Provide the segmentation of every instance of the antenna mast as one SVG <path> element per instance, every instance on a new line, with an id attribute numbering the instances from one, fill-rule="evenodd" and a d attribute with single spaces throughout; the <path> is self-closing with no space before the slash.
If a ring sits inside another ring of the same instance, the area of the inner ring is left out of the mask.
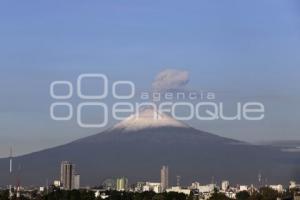
<path id="1" fill-rule="evenodd" d="M 177 183 L 177 187 L 180 187 L 180 184 L 181 176 L 179 175 L 176 176 Z"/>
<path id="2" fill-rule="evenodd" d="M 9 162 L 9 168 L 10 180 L 12 180 L 12 171 L 13 157 L 13 152 L 12 147 L 10 147 L 10 151 Z M 12 187 L 12 183 L 10 183 L 9 188 L 9 199 L 12 199 L 13 197 Z"/>

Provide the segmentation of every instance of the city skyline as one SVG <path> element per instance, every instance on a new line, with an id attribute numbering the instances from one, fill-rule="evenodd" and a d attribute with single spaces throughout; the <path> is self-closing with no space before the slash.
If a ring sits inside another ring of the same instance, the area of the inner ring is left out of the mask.
<path id="1" fill-rule="evenodd" d="M 264 191 L 276 196 L 285 196 L 296 200 L 299 195 L 300 185 L 295 181 L 290 180 L 289 185 L 279 184 L 265 183 L 262 185 L 251 184 L 247 185 L 243 184 L 238 184 L 234 185 L 230 183 L 230 181 L 222 179 L 219 183 L 215 182 L 207 183 L 200 183 L 195 181 L 185 186 L 173 185 L 168 185 L 169 173 L 169 167 L 165 165 L 161 166 L 160 174 L 161 178 L 160 182 L 152 182 L 148 180 L 131 183 L 128 180 L 125 176 L 117 178 L 110 179 L 111 184 L 107 185 L 108 182 L 93 186 L 79 186 L 79 182 L 75 184 L 76 180 L 75 169 L 75 164 L 69 161 L 61 161 L 61 181 L 53 179 L 53 184 L 48 182 L 43 186 L 12 185 L 12 188 L 9 187 L 10 194 L 9 199 L 25 197 L 34 198 L 31 194 L 35 191 L 35 198 L 37 194 L 42 196 L 57 192 L 58 191 L 70 191 L 74 192 L 75 190 L 95 193 L 93 194 L 95 198 L 100 197 L 104 199 L 108 198 L 112 195 L 110 191 L 116 191 L 121 193 L 121 195 L 126 194 L 126 192 L 133 193 L 138 193 L 153 192 L 157 194 L 171 194 L 186 195 L 185 198 L 192 196 L 200 200 L 212 198 L 217 193 L 224 195 L 222 198 L 235 199 L 240 199 L 239 195 L 242 193 L 247 193 L 251 195 L 259 194 L 263 195 Z M 0 187 L 0 188 L 0 193 L 6 189 Z"/>

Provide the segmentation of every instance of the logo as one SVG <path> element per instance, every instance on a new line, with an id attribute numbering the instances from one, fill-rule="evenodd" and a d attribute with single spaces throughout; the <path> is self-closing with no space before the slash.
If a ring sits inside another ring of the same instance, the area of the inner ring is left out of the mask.
<path id="1" fill-rule="evenodd" d="M 262 102 L 236 102 L 234 107 L 235 113 L 230 115 L 225 113 L 225 103 L 216 101 L 216 94 L 212 92 L 201 93 L 187 91 L 159 92 L 143 92 L 137 93 L 135 84 L 132 81 L 124 80 L 115 81 L 110 83 L 106 75 L 102 74 L 82 74 L 77 77 L 76 85 L 69 81 L 63 80 L 53 81 L 50 85 L 50 96 L 55 101 L 50 106 L 50 118 L 57 121 L 66 121 L 75 118 L 78 125 L 84 128 L 102 128 L 107 126 L 109 119 L 122 120 L 129 116 L 138 112 L 143 107 L 150 106 L 159 112 L 168 114 L 175 119 L 186 121 L 195 119 L 204 121 L 219 120 L 231 121 L 236 120 L 246 120 L 253 121 L 262 120 L 265 115 L 265 108 Z M 83 115 L 84 110 L 90 108 L 101 110 L 102 121 L 97 123 L 89 123 L 85 122 Z M 83 84 L 92 79 L 100 82 L 96 86 L 101 86 L 98 94 L 90 94 L 84 90 Z M 114 102 L 110 109 L 104 101 L 110 94 Z M 70 102 L 73 97 L 76 97 L 83 101 L 75 105 Z M 65 88 L 63 95 L 57 92 L 61 87 Z M 65 110 L 63 115 L 56 114 L 58 110 Z M 125 94 L 119 90 L 124 87 L 127 89 Z M 153 119 L 157 120 L 161 119 L 157 116 L 153 116 Z"/>

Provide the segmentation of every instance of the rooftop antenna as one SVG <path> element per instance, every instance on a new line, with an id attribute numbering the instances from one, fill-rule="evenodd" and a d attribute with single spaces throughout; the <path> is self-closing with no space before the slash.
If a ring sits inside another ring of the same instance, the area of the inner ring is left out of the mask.
<path id="1" fill-rule="evenodd" d="M 258 177 L 259 187 L 261 187 L 262 183 L 261 185 L 262 180 L 262 176 L 261 172 L 259 172 Z"/>
<path id="2" fill-rule="evenodd" d="M 177 186 L 180 187 L 180 184 L 181 176 L 179 175 L 176 176 L 177 182 Z"/>
<path id="3" fill-rule="evenodd" d="M 46 194 L 48 194 L 49 186 L 49 181 L 47 177 L 46 182 Z"/>
<path id="4" fill-rule="evenodd" d="M 18 168 L 17 178 L 17 182 L 16 191 L 17 189 L 16 197 L 19 198 L 21 197 L 20 192 L 20 188 L 21 190 L 20 186 L 21 182 L 20 179 L 21 165 L 19 165 Z"/>
<path id="5" fill-rule="evenodd" d="M 11 175 L 12 172 L 12 147 L 10 147 L 10 166 L 9 171 Z"/>
<path id="6" fill-rule="evenodd" d="M 10 147 L 10 151 L 9 162 L 9 170 L 10 178 L 12 181 L 12 171 L 13 157 L 13 152 L 12 147 Z M 9 189 L 9 199 L 12 199 L 13 198 L 12 185 L 10 182 Z"/>

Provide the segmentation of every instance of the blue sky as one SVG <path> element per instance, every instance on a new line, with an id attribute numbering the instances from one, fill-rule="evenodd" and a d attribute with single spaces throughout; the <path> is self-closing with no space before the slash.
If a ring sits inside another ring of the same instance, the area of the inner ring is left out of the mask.
<path id="1" fill-rule="evenodd" d="M 266 106 L 266 117 L 263 121 L 230 123 L 220 122 L 201 123 L 197 121 L 189 122 L 195 127 L 228 137 L 254 142 L 288 139 L 299 139 L 300 99 L 299 91 L 300 57 L 300 5 L 299 1 L 262 0 L 240 1 L 236 0 L 220 1 L 102 1 L 32 1 L 1 1 L 0 6 L 0 86 L 0 156 L 8 155 L 9 146 L 13 145 L 17 154 L 21 154 L 61 144 L 82 137 L 99 132 L 99 130 L 81 129 L 73 122 L 59 123 L 51 120 L 49 116 L 49 106 L 52 100 L 49 96 L 49 84 L 55 80 L 66 80 L 75 81 L 79 73 L 106 73 L 112 81 L 122 79 L 133 81 L 140 90 L 148 90 L 155 75 L 165 68 L 183 69 L 190 73 L 189 87 L 198 90 L 215 91 L 223 101 L 232 102 L 239 100 L 253 100 L 262 101 Z"/>

